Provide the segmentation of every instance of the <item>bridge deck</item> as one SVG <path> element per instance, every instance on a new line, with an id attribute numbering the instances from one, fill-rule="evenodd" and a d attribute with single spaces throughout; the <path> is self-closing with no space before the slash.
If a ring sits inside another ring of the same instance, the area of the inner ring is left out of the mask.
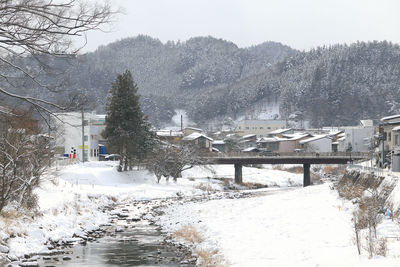
<path id="1" fill-rule="evenodd" d="M 232 153 L 230 154 L 220 154 L 208 155 L 203 157 L 206 164 L 346 164 L 353 161 L 360 160 L 365 160 L 370 159 L 370 153 L 289 153 L 283 154 L 283 153 L 270 156 L 266 156 L 259 153 L 253 153 L 249 154 L 245 153 Z"/>

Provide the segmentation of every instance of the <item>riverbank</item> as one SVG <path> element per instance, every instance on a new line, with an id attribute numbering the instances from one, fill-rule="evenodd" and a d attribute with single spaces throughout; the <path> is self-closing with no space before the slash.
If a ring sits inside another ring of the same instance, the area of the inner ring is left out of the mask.
<path id="1" fill-rule="evenodd" d="M 211 262 L 218 263 L 217 266 L 352 266 L 398 266 L 398 259 L 400 255 L 400 232 L 399 223 L 395 223 L 389 218 L 385 217 L 377 227 L 378 236 L 388 237 L 388 248 L 386 257 L 378 256 L 370 258 L 366 252 L 359 256 L 354 239 L 355 235 L 353 227 L 352 216 L 355 206 L 352 202 L 339 197 L 331 181 L 323 184 L 304 188 L 298 188 L 273 194 L 248 198 L 213 200 L 201 203 L 192 203 L 167 207 L 158 222 L 175 240 L 184 240 L 191 246 L 195 254 L 208 253 Z M 188 237 L 195 236 L 199 237 L 194 242 Z M 185 236 L 180 233 L 184 231 L 193 233 Z"/>
<path id="2" fill-rule="evenodd" d="M 213 171 L 196 168 L 183 173 L 183 178 L 176 183 L 162 180 L 160 184 L 156 183 L 154 177 L 143 170 L 120 173 L 116 171 L 114 163 L 104 162 L 91 162 L 83 164 L 68 166 L 59 171 L 51 170 L 44 176 L 40 187 L 37 191 L 39 205 L 37 210 L 31 211 L 19 211 L 14 207 L 9 207 L 0 215 L 0 261 L 4 264 L 11 261 L 17 264 L 36 254 L 53 254 L 62 253 L 62 248 L 74 244 L 86 241 L 101 235 L 102 230 L 101 226 L 109 224 L 113 215 L 109 208 L 136 200 L 143 200 L 190 197 L 195 196 L 206 196 L 213 192 L 221 192 L 226 188 L 233 188 L 230 177 L 233 173 L 233 167 L 229 168 L 228 166 L 216 167 Z M 282 185 L 300 185 L 302 180 L 302 175 L 290 173 L 278 170 L 258 168 L 245 168 L 244 173 L 244 181 L 251 186 L 256 184 L 261 186 Z M 220 179 L 209 179 L 215 176 Z"/>

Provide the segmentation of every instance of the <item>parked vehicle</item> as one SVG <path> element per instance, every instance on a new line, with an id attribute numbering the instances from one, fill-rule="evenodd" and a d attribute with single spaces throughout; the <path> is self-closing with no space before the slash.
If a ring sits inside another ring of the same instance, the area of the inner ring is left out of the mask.
<path id="1" fill-rule="evenodd" d="M 120 160 L 120 155 L 116 154 L 112 154 L 105 156 L 105 160 L 108 161 L 116 161 Z"/>

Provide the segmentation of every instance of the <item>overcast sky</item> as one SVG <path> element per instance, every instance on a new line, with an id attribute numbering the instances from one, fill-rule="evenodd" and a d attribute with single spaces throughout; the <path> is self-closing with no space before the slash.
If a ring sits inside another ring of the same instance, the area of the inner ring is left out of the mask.
<path id="1" fill-rule="evenodd" d="M 109 33 L 96 32 L 88 34 L 88 43 L 84 51 L 92 51 L 102 44 L 107 44 L 123 38 L 145 34 L 159 39 L 163 42 L 170 40 L 179 40 L 184 41 L 192 37 L 209 35 L 234 42 L 240 47 L 245 47 L 258 44 L 267 41 L 276 41 L 301 50 L 307 50 L 314 47 L 326 44 L 349 43 L 359 40 L 365 41 L 374 40 L 388 40 L 400 44 L 400 0 L 111 0 L 113 4 L 124 12 L 116 17 L 117 22 L 112 25 Z"/>

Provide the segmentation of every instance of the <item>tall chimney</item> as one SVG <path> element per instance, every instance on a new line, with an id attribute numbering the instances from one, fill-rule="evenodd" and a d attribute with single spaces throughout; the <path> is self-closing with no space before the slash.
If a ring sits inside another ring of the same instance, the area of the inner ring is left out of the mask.
<path id="1" fill-rule="evenodd" d="M 181 113 L 181 131 L 183 131 L 183 116 Z"/>

